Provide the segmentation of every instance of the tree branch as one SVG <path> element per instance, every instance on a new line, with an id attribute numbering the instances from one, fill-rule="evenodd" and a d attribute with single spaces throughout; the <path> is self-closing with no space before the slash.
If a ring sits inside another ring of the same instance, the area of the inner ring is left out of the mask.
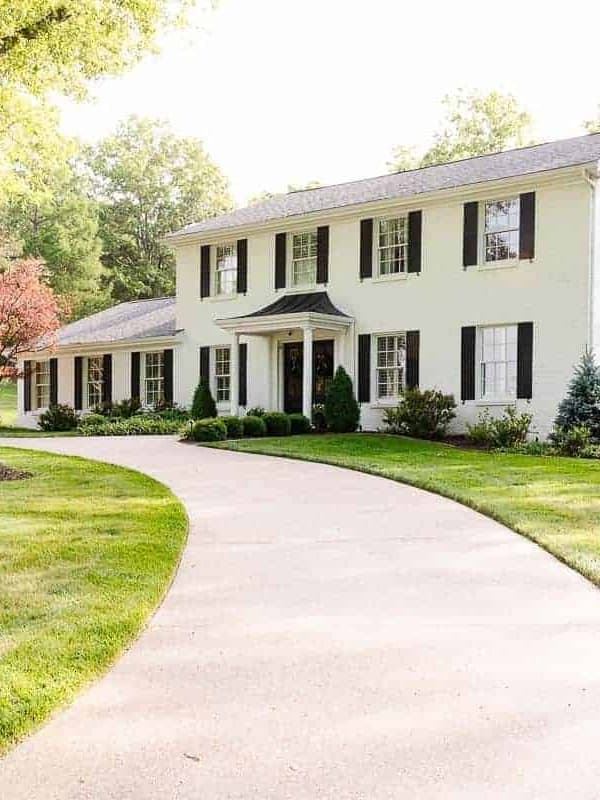
<path id="1" fill-rule="evenodd" d="M 72 16 L 66 7 L 62 6 L 48 12 L 45 16 L 19 29 L 13 34 L 0 38 L 0 55 L 6 55 L 11 51 L 23 40 L 32 41 L 38 38 L 47 32 L 53 25 L 62 23 L 68 20 Z"/>

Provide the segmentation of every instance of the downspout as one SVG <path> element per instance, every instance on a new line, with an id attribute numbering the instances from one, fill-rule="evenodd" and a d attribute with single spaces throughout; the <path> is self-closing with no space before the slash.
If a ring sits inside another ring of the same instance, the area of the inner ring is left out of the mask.
<path id="1" fill-rule="evenodd" d="M 584 169 L 584 178 L 589 185 L 591 194 L 590 201 L 589 249 L 588 295 L 589 299 L 587 312 L 588 316 L 588 324 L 587 345 L 590 349 L 596 344 L 595 339 L 595 326 L 597 311 L 596 283 L 597 279 L 597 266 L 596 262 L 597 254 L 597 238 L 596 234 L 597 222 L 597 179 L 591 177 L 588 171 Z"/>

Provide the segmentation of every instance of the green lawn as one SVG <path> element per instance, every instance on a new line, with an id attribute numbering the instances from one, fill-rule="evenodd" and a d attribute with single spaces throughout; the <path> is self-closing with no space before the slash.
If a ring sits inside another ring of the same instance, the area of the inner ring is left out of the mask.
<path id="1" fill-rule="evenodd" d="M 228 442 L 219 446 L 242 451 L 291 457 L 334 464 L 375 474 L 430 490 L 457 500 L 498 520 L 535 541 L 600 586 L 600 461 L 488 453 L 387 435 L 349 434 L 345 435 L 318 435 Z"/>
<path id="2" fill-rule="evenodd" d="M 139 473 L 96 462 L 0 447 L 0 463 L 33 473 L 32 479 L 0 482 L 0 752 L 5 750 L 69 700 L 86 684 L 100 674 L 138 634 L 163 596 L 174 573 L 186 537 L 187 519 L 183 507 L 166 487 Z"/>
<path id="3" fill-rule="evenodd" d="M 15 424 L 17 413 L 17 387 L 15 382 L 4 380 L 0 382 L 0 426 L 10 426 Z"/>

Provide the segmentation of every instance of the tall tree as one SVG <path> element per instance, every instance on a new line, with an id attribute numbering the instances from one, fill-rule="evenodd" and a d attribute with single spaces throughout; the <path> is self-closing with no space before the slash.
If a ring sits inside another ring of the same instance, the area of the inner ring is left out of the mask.
<path id="1" fill-rule="evenodd" d="M 271 192 L 267 190 L 263 190 L 250 198 L 248 201 L 248 205 L 254 205 L 283 195 L 283 192 Z M 297 192 L 310 189 L 318 188 L 322 186 L 321 182 L 317 180 L 312 180 L 302 184 L 288 184 L 286 191 L 288 193 Z"/>
<path id="2" fill-rule="evenodd" d="M 103 242 L 103 262 L 107 270 L 112 295 L 117 301 L 171 294 L 174 289 L 174 263 L 172 254 L 162 241 L 166 234 L 185 225 L 229 210 L 232 206 L 227 180 L 205 151 L 202 143 L 198 139 L 176 137 L 164 122 L 131 117 L 118 127 L 116 133 L 91 149 L 88 162 L 91 171 L 96 197 L 100 205 L 100 232 Z"/>
<path id="3" fill-rule="evenodd" d="M 391 171 L 401 171 L 419 166 L 428 166 L 486 154 L 526 145 L 532 142 L 530 135 L 532 121 L 530 115 L 521 108 L 513 95 L 493 91 L 486 94 L 474 91 L 459 90 L 455 95 L 446 95 L 442 101 L 445 111 L 441 128 L 434 136 L 433 145 L 419 158 L 411 159 L 412 148 L 400 146 L 395 149 L 389 166 Z"/>

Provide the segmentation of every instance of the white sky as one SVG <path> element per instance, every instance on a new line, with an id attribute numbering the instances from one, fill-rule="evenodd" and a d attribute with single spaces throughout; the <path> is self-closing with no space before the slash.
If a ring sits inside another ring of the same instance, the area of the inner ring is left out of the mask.
<path id="1" fill-rule="evenodd" d="M 595 116 L 600 97 L 599 51 L 595 41 L 600 17 L 600 3 L 571 0 L 566 5 L 537 0 L 506 0 L 488 5 L 480 0 L 419 0 L 415 2 L 383 0 L 220 0 L 219 9 L 201 20 L 201 27 L 168 36 L 159 56 L 150 57 L 127 75 L 94 86 L 95 101 L 83 104 L 64 103 L 63 130 L 89 141 L 106 135 L 129 113 L 168 119 L 178 134 L 198 137 L 229 178 L 238 204 L 264 189 L 275 191 L 314 179 L 329 184 L 384 173 L 394 144 L 401 143 L 425 147 L 441 115 L 440 98 L 460 87 L 512 92 L 536 119 L 536 135 L 545 140 L 582 134 L 582 121 Z"/>

